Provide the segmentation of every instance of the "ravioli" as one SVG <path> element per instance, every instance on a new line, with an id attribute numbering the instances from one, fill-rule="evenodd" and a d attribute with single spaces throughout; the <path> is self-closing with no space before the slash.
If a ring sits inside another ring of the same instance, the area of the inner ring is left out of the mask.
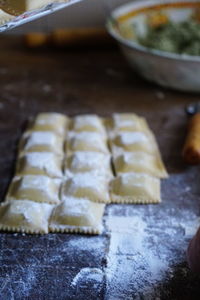
<path id="1" fill-rule="evenodd" d="M 6 198 L 7 201 L 12 200 L 28 200 L 38 202 L 44 202 L 54 204 L 59 203 L 59 196 L 60 180 L 53 179 L 49 177 L 41 175 L 28 175 L 24 176 L 20 176 L 14 177 L 14 178 L 9 188 L 9 190 L 8 194 Z"/>
<path id="2" fill-rule="evenodd" d="M 79 151 L 75 152 L 66 158 L 65 163 L 65 173 L 68 174 L 68 172 L 74 173 L 78 173 L 93 172 L 96 174 L 104 174 L 110 176 L 112 176 L 111 165 L 111 157 L 109 154 L 105 154 L 100 152 L 82 151 Z"/>
<path id="3" fill-rule="evenodd" d="M 19 159 L 17 163 L 17 167 L 16 172 L 17 175 L 46 175 L 53 178 L 60 178 L 63 176 L 62 167 L 62 161 L 61 157 L 51 152 L 30 152 L 22 155 Z"/>
<path id="4" fill-rule="evenodd" d="M 130 173 L 126 173 L 117 176 L 116 178 L 112 180 L 110 185 L 111 201 L 113 203 L 131 203 L 144 204 L 157 203 L 161 202 L 160 193 L 160 179 L 150 176 L 146 174 Z"/>
<path id="5" fill-rule="evenodd" d="M 102 219 L 104 211 L 105 206 L 104 204 L 96 203 L 90 201 L 86 199 L 80 198 L 70 197 L 66 197 L 66 199 L 54 208 L 51 218 L 49 227 L 51 232 L 72 232 L 77 233 L 96 234 L 100 234 L 103 228 L 102 225 Z"/>
<path id="6" fill-rule="evenodd" d="M 124 152 L 124 153 L 115 157 L 114 158 L 114 165 L 115 171 L 117 174 L 122 173 L 128 173 L 132 172 L 139 173 L 143 173 L 151 175 L 160 178 L 167 178 L 168 176 L 167 172 L 161 159 L 159 156 L 152 155 L 144 152 Z"/>
<path id="7" fill-rule="evenodd" d="M 18 201 L 13 201 L 2 203 L 0 206 L 0 230 L 17 232 L 34 233 L 34 234 L 39 233 L 48 233 L 48 221 L 53 208 L 53 206 L 45 203 L 38 203 L 30 201 L 24 200 L 20 200 Z"/>
<path id="8" fill-rule="evenodd" d="M 89 173 L 78 173 L 73 175 L 65 180 L 62 186 L 61 195 L 61 200 L 65 200 L 66 197 L 71 196 L 79 198 L 85 198 L 90 200 L 94 202 L 108 203 L 110 202 L 109 191 L 109 181 L 106 177 L 102 176 L 96 176 L 91 172 L 87 172 Z"/>

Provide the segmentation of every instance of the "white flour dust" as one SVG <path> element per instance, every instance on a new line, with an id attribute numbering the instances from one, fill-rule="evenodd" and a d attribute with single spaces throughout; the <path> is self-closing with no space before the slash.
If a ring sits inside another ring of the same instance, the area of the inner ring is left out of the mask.
<path id="1" fill-rule="evenodd" d="M 173 208 L 169 208 L 162 212 L 160 217 L 155 218 L 152 212 L 154 208 L 148 207 L 148 217 L 136 208 L 133 208 L 130 215 L 129 212 L 131 208 L 127 206 L 127 213 L 123 216 L 119 216 L 115 214 L 115 207 L 110 207 L 108 211 L 108 216 L 106 222 L 107 229 L 110 233 L 110 243 L 107 261 L 107 268 L 105 268 L 107 283 L 106 300 L 133 299 L 144 299 L 153 300 L 160 297 L 160 293 L 159 289 L 155 290 L 157 285 L 167 278 L 173 278 L 173 265 L 177 264 L 184 260 L 185 252 L 187 246 L 188 238 L 194 234 L 199 225 L 199 218 L 194 214 L 185 210 L 181 211 L 181 216 L 177 220 L 177 215 L 171 215 Z"/>

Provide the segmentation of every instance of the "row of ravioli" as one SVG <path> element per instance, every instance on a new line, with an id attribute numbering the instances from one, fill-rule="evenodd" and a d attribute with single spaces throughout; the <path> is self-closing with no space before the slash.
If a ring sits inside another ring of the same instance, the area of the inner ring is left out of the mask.
<path id="1" fill-rule="evenodd" d="M 105 120 L 95 115 L 87 115 L 77 116 L 72 119 L 57 113 L 41 113 L 30 124 L 27 130 L 23 135 L 20 142 L 16 170 L 16 174 L 11 183 L 5 201 L 0 208 L 0 229 L 12 231 L 20 231 L 33 233 L 62 232 L 69 232 L 100 233 L 102 229 L 102 219 L 106 203 L 156 203 L 160 201 L 160 192 L 159 179 L 167 176 L 155 139 L 144 119 L 132 114 L 114 114 L 111 119 Z M 113 179 L 113 173 L 111 165 L 111 155 L 116 175 Z"/>
<path id="2" fill-rule="evenodd" d="M 161 202 L 160 179 L 169 177 L 162 160 L 160 152 L 154 135 L 147 123 L 145 119 L 135 114 L 114 114 L 107 122 L 108 137 L 112 156 L 116 178 L 110 183 L 111 197 L 112 203 L 133 203 L 144 204 L 157 203 Z"/>

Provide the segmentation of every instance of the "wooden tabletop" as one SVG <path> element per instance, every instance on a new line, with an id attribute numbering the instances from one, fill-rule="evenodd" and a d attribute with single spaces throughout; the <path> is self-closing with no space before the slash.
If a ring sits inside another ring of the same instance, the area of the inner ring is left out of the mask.
<path id="1" fill-rule="evenodd" d="M 189 167 L 182 162 L 181 153 L 186 129 L 187 117 L 184 112 L 184 105 L 199 100 L 199 95 L 166 90 L 158 86 L 146 82 L 131 71 L 117 49 L 91 50 L 60 50 L 46 49 L 35 51 L 28 50 L 23 47 L 19 38 L 12 39 L 2 36 L 0 44 L 0 89 L 1 93 L 0 104 L 0 193 L 2 201 L 9 182 L 13 174 L 17 143 L 28 118 L 42 111 L 51 111 L 60 112 L 70 115 L 89 113 L 96 113 L 103 116 L 107 116 L 114 112 L 135 112 L 146 117 L 158 140 L 166 166 L 170 174 L 170 178 L 162 182 L 162 205 L 109 205 L 106 210 L 104 221 L 105 229 L 103 235 L 94 237 L 68 234 L 51 234 L 40 236 L 6 233 L 0 233 L 0 299 L 63 300 L 69 299 L 88 300 L 104 299 L 109 300 L 150 299 L 200 299 L 200 288 L 199 279 L 188 271 L 185 253 L 188 243 L 199 224 L 200 206 L 200 167 Z"/>

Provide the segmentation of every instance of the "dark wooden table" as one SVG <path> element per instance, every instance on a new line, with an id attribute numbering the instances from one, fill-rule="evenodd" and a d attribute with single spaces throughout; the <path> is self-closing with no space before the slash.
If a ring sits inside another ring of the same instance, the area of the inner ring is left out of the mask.
<path id="1" fill-rule="evenodd" d="M 28 51 L 22 46 L 19 38 L 13 39 L 2 37 L 0 44 L 0 163 L 0 193 L 2 201 L 9 182 L 13 174 L 17 142 L 28 118 L 42 111 L 55 111 L 71 115 L 87 113 L 96 113 L 104 116 L 116 112 L 135 112 L 146 117 L 157 137 L 165 163 L 170 174 L 170 178 L 162 182 L 162 205 L 108 205 L 104 218 L 105 230 L 103 235 L 94 237 L 66 234 L 52 234 L 40 236 L 6 233 L 0 233 L 0 300 L 15 299 L 47 300 L 64 299 L 92 300 L 103 299 L 109 300 L 152 299 L 200 299 L 200 279 L 192 274 L 187 268 L 185 252 L 189 241 L 199 224 L 200 206 L 200 167 L 189 167 L 184 164 L 180 154 L 184 139 L 187 118 L 184 112 L 184 106 L 190 102 L 199 100 L 199 96 L 195 95 L 166 90 L 144 81 L 131 71 L 117 49 L 72 51 L 64 50 L 54 50 Z"/>

